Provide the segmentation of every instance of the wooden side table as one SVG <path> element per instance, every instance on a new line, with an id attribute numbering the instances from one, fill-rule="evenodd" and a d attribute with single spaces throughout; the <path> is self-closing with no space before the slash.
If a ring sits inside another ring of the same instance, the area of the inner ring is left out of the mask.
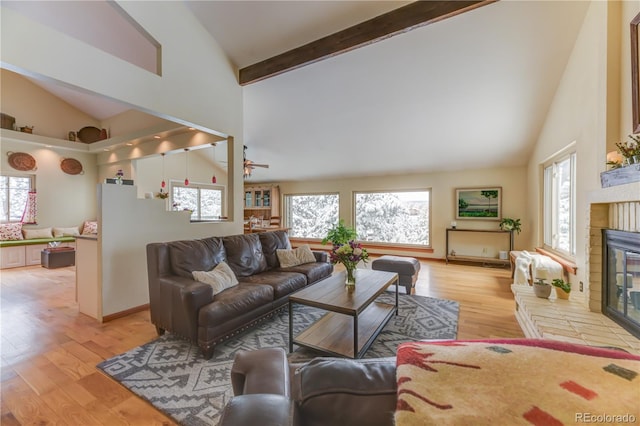
<path id="1" fill-rule="evenodd" d="M 41 265 L 46 268 L 51 269 L 75 265 L 75 249 L 72 247 L 57 247 L 55 248 L 46 248 L 41 251 Z"/>

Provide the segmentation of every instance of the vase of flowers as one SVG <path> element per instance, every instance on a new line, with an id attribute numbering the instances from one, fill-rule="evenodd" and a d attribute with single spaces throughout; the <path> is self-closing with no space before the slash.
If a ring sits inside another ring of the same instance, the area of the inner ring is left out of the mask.
<path id="1" fill-rule="evenodd" d="M 346 272 L 346 286 L 355 286 L 356 282 L 356 272 L 357 265 L 361 260 L 365 264 L 368 258 L 368 252 L 363 248 L 361 244 L 354 241 L 355 240 L 351 240 L 344 244 L 334 244 L 330 255 L 330 259 L 333 264 L 341 263 L 345 266 Z"/>
<path id="2" fill-rule="evenodd" d="M 338 224 L 327 232 L 327 236 L 322 240 L 322 244 L 332 243 L 332 249 L 330 253 L 330 260 L 332 264 L 340 263 L 344 265 L 346 270 L 346 284 L 348 288 L 354 288 L 356 281 L 356 270 L 357 264 L 361 261 L 366 262 L 369 256 L 367 251 L 363 248 L 361 244 L 355 241 L 356 233 L 353 228 L 345 225 L 343 220 L 339 220 Z"/>
<path id="3" fill-rule="evenodd" d="M 120 185 L 124 182 L 123 181 L 124 174 L 122 169 L 119 169 L 116 174 L 115 178 L 116 180 L 116 184 Z"/>

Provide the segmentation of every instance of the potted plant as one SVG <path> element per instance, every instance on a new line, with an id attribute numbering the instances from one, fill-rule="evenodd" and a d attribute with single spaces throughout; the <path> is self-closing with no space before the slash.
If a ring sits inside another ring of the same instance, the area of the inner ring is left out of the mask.
<path id="1" fill-rule="evenodd" d="M 536 281 L 534 281 L 533 286 L 534 292 L 537 297 L 542 298 L 548 299 L 551 293 L 551 290 L 552 286 L 548 283 L 546 283 L 544 278 L 540 278 Z"/>
<path id="2" fill-rule="evenodd" d="M 515 231 L 519 234 L 521 231 L 521 226 L 520 219 L 516 219 L 508 218 L 504 217 L 501 221 L 499 225 L 501 230 L 508 231 Z"/>
<path id="3" fill-rule="evenodd" d="M 569 294 L 571 291 L 571 287 L 570 283 L 566 282 L 562 279 L 553 279 L 552 284 L 556 290 L 556 294 L 559 299 L 567 299 L 569 298 Z"/>
<path id="4" fill-rule="evenodd" d="M 355 229 L 344 224 L 344 220 L 340 219 L 337 225 L 329 230 L 326 236 L 322 241 L 323 246 L 329 242 L 335 245 L 340 245 L 345 244 L 352 240 L 355 240 L 357 236 Z"/>
<path id="5" fill-rule="evenodd" d="M 355 229 L 345 225 L 341 218 L 336 226 L 329 230 L 326 237 L 322 240 L 322 244 L 332 243 L 332 249 L 329 255 L 332 264 L 340 263 L 344 265 L 346 270 L 346 285 L 352 289 L 355 284 L 355 272 L 357 265 L 360 261 L 366 262 L 368 258 L 368 251 L 355 241 L 357 235 Z"/>
<path id="6" fill-rule="evenodd" d="M 626 142 L 622 142 L 616 143 L 616 147 L 625 159 L 627 164 L 632 164 L 640 162 L 640 136 L 628 135 L 631 140 Z"/>

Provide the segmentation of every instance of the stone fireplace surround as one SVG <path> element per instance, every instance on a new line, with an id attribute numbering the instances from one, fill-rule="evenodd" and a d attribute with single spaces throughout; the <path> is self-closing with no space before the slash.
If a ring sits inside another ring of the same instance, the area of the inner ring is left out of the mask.
<path id="1" fill-rule="evenodd" d="M 530 286 L 513 285 L 512 289 L 516 303 L 516 316 L 525 335 L 530 338 L 548 338 L 556 340 L 600 346 L 615 346 L 640 355 L 640 340 L 602 313 L 602 229 L 613 229 L 632 232 L 640 232 L 640 182 L 613 187 L 600 189 L 587 194 L 588 213 L 587 222 L 588 231 L 587 252 L 586 278 L 585 294 L 574 292 L 569 300 L 557 300 L 553 292 L 549 300 L 536 298 Z"/>

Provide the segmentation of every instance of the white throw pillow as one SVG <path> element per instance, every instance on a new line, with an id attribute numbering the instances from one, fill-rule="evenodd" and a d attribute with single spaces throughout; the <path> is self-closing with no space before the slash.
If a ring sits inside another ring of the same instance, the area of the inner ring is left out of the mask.
<path id="1" fill-rule="evenodd" d="M 32 239 L 49 238 L 53 238 L 52 232 L 52 228 L 50 226 L 49 228 L 35 229 L 22 229 L 23 234 L 25 239 Z"/>
<path id="2" fill-rule="evenodd" d="M 192 273 L 195 280 L 201 282 L 211 285 L 214 295 L 219 293 L 226 289 L 234 286 L 238 284 L 238 281 L 234 273 L 226 262 L 220 262 L 215 268 L 210 271 L 193 271 Z"/>
<path id="3" fill-rule="evenodd" d="M 53 236 L 57 238 L 57 237 L 70 236 L 75 236 L 80 235 L 78 227 L 65 227 L 67 228 L 59 227 L 54 227 L 53 230 Z"/>
<path id="4" fill-rule="evenodd" d="M 316 262 L 316 259 L 309 246 L 310 245 L 303 245 L 295 249 L 290 250 L 282 249 L 277 249 L 276 254 L 280 263 L 280 267 L 287 268 L 300 265 L 302 264 Z"/>

